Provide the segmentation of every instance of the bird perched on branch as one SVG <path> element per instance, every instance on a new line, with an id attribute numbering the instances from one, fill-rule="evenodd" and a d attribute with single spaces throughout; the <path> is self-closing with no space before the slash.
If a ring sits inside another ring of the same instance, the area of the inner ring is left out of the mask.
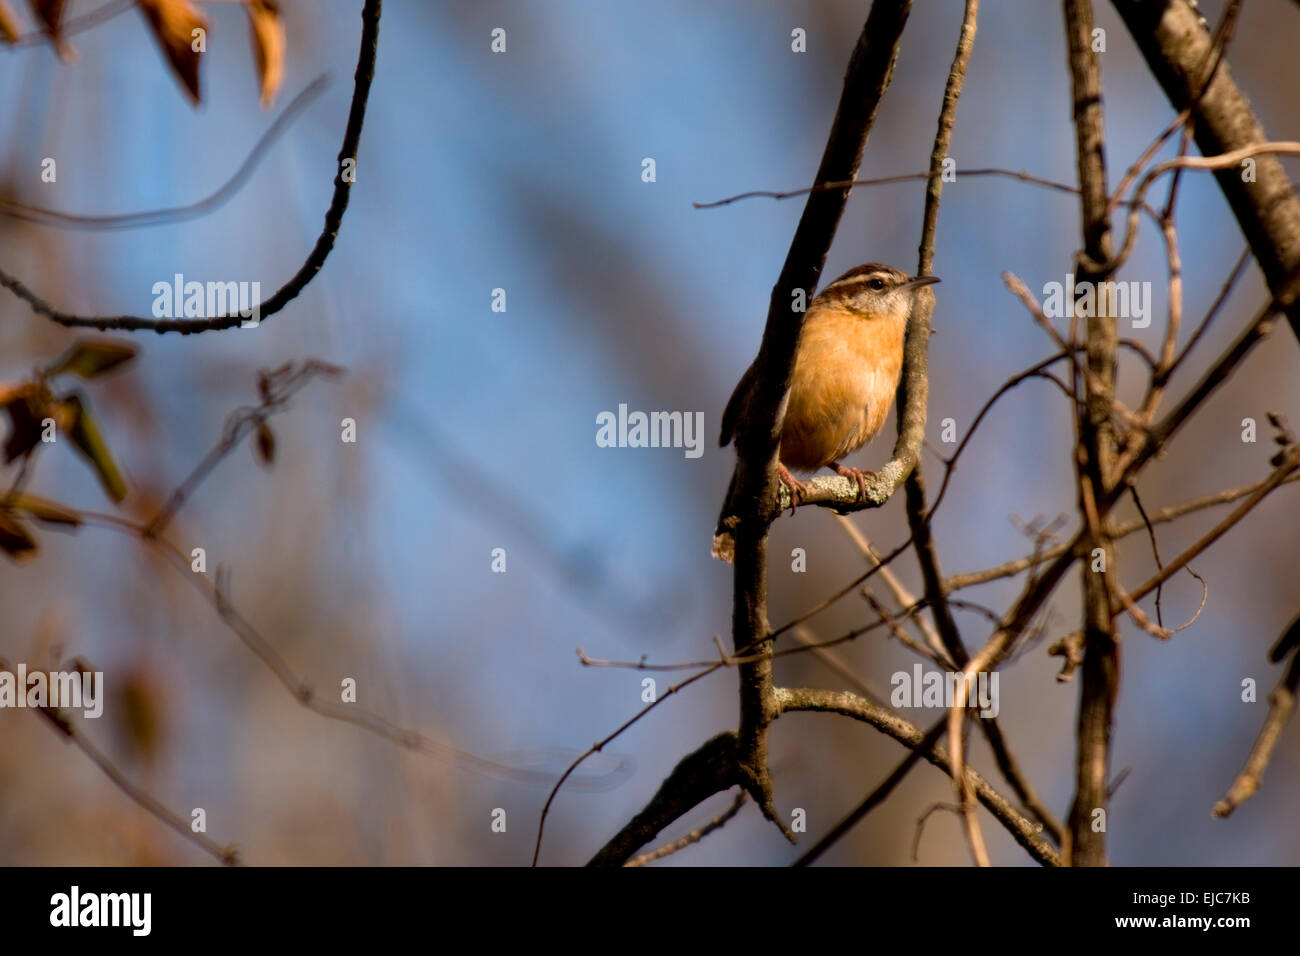
<path id="1" fill-rule="evenodd" d="M 912 309 L 914 289 L 940 281 L 934 276 L 911 277 L 899 270 L 876 262 L 853 268 L 823 288 L 809 305 L 801 330 L 793 375 L 780 434 L 778 473 L 790 491 L 793 508 L 807 491 L 791 470 L 809 474 L 827 466 L 858 483 L 860 496 L 865 496 L 867 479 L 875 474 L 842 464 L 842 459 L 870 441 L 883 427 L 898 386 L 902 366 L 904 335 Z M 724 447 L 749 425 L 750 405 L 757 376 L 756 361 L 741 378 L 723 414 L 720 443 Z M 725 526 L 731 503 L 731 491 L 723 512 L 713 553 L 727 561 L 731 543 Z"/>

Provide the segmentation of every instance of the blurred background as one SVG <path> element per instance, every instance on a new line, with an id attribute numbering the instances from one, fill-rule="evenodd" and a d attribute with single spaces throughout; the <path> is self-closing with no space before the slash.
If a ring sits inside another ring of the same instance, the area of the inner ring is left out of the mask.
<path id="1" fill-rule="evenodd" d="M 169 529 L 173 541 L 230 567 L 234 603 L 303 677 L 325 695 L 353 676 L 360 704 L 462 749 L 554 770 L 642 708 L 642 673 L 581 667 L 576 656 L 668 662 L 709 658 L 729 633 L 731 570 L 709 557 L 709 538 L 734 457 L 715 442 L 722 405 L 757 349 L 769 296 L 803 203 L 761 199 L 700 211 L 691 202 L 811 182 L 867 2 L 439 2 L 388 0 L 352 201 L 331 259 L 299 298 L 257 328 L 194 337 L 134 335 L 143 353 L 126 371 L 85 388 L 132 489 L 120 512 L 142 520 L 217 441 L 229 410 L 255 401 L 256 370 L 311 356 L 347 367 L 346 378 L 309 385 L 275 421 L 278 460 L 267 472 L 243 446 L 219 466 Z M 183 816 L 204 807 L 209 836 L 256 864 L 527 864 L 547 786 L 477 773 L 305 711 L 177 572 L 132 538 L 89 526 L 72 535 L 40 531 L 40 555 L 22 567 L 0 559 L 0 656 L 41 668 L 80 653 L 106 673 L 105 716 L 78 725 L 128 776 Z M 0 50 L 0 196 L 67 212 L 108 215 L 195 202 L 228 179 L 285 102 L 324 71 L 334 77 L 227 204 L 203 219 L 129 231 L 85 232 L 0 220 L 0 261 L 63 310 L 149 315 L 154 281 L 258 279 L 267 295 L 297 268 L 316 237 L 329 197 L 357 54 L 361 0 L 283 0 L 288 47 L 284 88 L 273 111 L 260 110 L 244 11 L 213 2 L 202 105 L 191 108 L 135 10 L 74 37 L 78 62 L 65 66 L 47 45 Z M 1112 767 L 1131 770 L 1111 805 L 1109 850 L 1114 864 L 1293 864 L 1300 860 L 1300 750 L 1294 725 L 1284 735 L 1260 793 L 1225 821 L 1209 813 L 1243 764 L 1281 670 L 1265 654 L 1297 607 L 1295 491 L 1284 487 L 1192 567 L 1209 582 L 1209 603 L 1196 625 L 1163 644 L 1126 624 Z M 1009 376 L 1054 350 L 999 279 L 1009 269 L 1035 290 L 1063 278 L 1080 243 L 1076 200 L 1016 182 L 960 177 L 961 168 L 1000 166 L 1073 183 L 1075 151 L 1059 4 L 1006 0 L 985 5 L 951 144 L 959 179 L 946 186 L 939 226 L 928 440 L 945 453 L 937 423 L 951 416 L 961 438 L 983 401 Z M 0 710 L 0 862 L 7 864 L 213 863 L 141 809 L 31 711 Z M 1002 401 L 962 459 L 934 526 L 945 573 L 967 572 L 1025 554 L 1033 545 L 1016 522 L 1074 514 L 1070 416 L 1060 393 L 1037 381 Z M 1300 349 L 1281 327 L 1206 407 L 1140 484 L 1148 511 L 1263 477 L 1271 451 L 1265 412 L 1300 414 Z M 543 863 L 580 864 L 644 804 L 679 758 L 737 720 L 735 675 L 724 671 L 688 688 L 611 746 L 636 769 L 603 793 L 561 791 L 548 822 Z M 893 740 L 839 717 L 792 714 L 772 730 L 777 807 L 807 810 L 809 843 L 833 825 L 905 755 Z M 1078 626 L 1078 573 L 1073 571 L 1053 601 L 1043 640 L 1001 671 L 1002 723 L 1028 777 L 1061 818 L 1072 796 L 1077 684 L 1058 684 L 1047 644 Z M 919 0 L 864 158 L 862 176 L 923 172 L 962 15 L 961 0 Z M 779 625 L 858 576 L 863 559 L 829 512 L 811 509 L 775 523 L 771 545 L 770 618 Z M 1228 61 L 1273 139 L 1294 139 L 1300 14 L 1286 0 L 1246 5 Z M 1174 115 L 1111 8 L 1098 2 L 1111 185 Z M 854 191 L 825 268 L 827 278 L 868 260 L 915 270 L 924 187 L 920 182 Z M 1205 174 L 1185 176 L 1179 214 L 1189 330 L 1227 277 L 1244 242 L 1217 188 Z M 836 864 L 906 864 L 921 813 L 952 796 L 948 779 L 925 764 L 824 860 Z M 705 452 L 596 447 L 596 415 L 619 407 L 705 413 Z M 797 852 L 752 808 L 667 865 L 788 863 Z M 18 381 L 78 337 L 0 295 L 0 381 Z M 113 509 L 87 468 L 63 446 L 39 456 L 30 490 L 89 510 Z M 1266 298 L 1253 266 L 1171 390 L 1176 400 Z M 1165 316 L 1165 261 L 1156 230 L 1144 222 L 1138 250 L 1119 278 L 1154 283 L 1154 322 L 1129 335 L 1157 348 Z M 878 689 L 915 657 L 879 632 L 840 651 Z M 968 863 L 956 817 L 931 815 L 919 847 L 921 864 Z M 882 552 L 906 538 L 902 502 L 851 519 Z M 869 607 L 851 597 L 808 623 L 825 640 L 869 620 Z M 1213 510 L 1159 528 L 1162 555 L 1175 555 L 1224 514 Z M 780 663 L 779 682 L 843 688 L 844 680 L 809 656 Z M 1165 623 L 1185 621 L 1199 604 L 1200 586 L 1184 573 L 1164 589 Z M 1130 585 L 1154 570 L 1148 542 L 1125 538 L 1118 565 Z M 1032 863 L 989 816 L 982 817 L 995 863 Z M 1019 578 L 963 593 L 1001 611 L 1020 589 Z M 852 463 L 877 468 L 892 447 L 893 424 Z M 720 794 L 662 838 L 684 834 L 731 803 Z M 989 623 L 961 612 L 967 646 L 983 644 Z M 1141 399 L 1141 371 L 1125 365 L 1120 397 Z M 980 738 L 973 763 L 1007 793 Z M 357 443 L 339 442 L 342 418 L 357 420 Z M 42 158 L 57 158 L 57 183 L 40 181 Z M 1242 679 L 1258 681 L 1259 703 L 1241 702 Z M 894 567 L 919 592 L 911 554 Z M 1246 417 L 1261 423 L 1258 443 L 1241 442 Z M 792 29 L 807 30 L 807 53 L 791 52 Z M 936 713 L 905 708 L 904 717 L 928 727 Z M 789 570 L 795 547 L 807 551 L 807 573 Z M 506 29 L 506 53 L 488 49 L 495 27 Z M 942 469 L 926 458 L 932 495 Z"/>

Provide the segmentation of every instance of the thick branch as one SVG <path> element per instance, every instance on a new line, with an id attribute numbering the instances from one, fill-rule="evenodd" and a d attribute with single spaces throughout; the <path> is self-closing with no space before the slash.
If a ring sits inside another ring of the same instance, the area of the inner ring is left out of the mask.
<path id="1" fill-rule="evenodd" d="M 729 789 L 740 781 L 735 758 L 738 737 L 730 731 L 710 739 L 693 753 L 682 759 L 645 808 L 635 816 L 589 861 L 588 866 L 623 866 L 637 850 L 651 841 L 665 828 L 712 795 Z"/>
<path id="2" fill-rule="evenodd" d="M 1246 182 L 1239 166 L 1216 172 L 1216 178 L 1273 293 L 1277 296 L 1286 280 L 1300 265 L 1300 203 L 1278 158 L 1262 154 L 1255 158 L 1254 176 Z M 1196 12 L 1186 3 L 1143 0 L 1111 0 L 1176 111 L 1184 109 L 1192 102 L 1212 45 L 1211 36 L 1199 25 Z M 1203 156 L 1212 156 L 1268 141 L 1244 94 L 1234 82 L 1226 63 L 1221 63 L 1193 111 L 1195 138 Z M 1292 301 L 1285 310 L 1294 333 L 1300 338 L 1300 305 Z"/>
<path id="3" fill-rule="evenodd" d="M 1105 574 L 1115 572 L 1111 567 L 1097 574 L 1086 562 L 1082 567 L 1084 611 L 1084 662 L 1077 730 L 1076 789 L 1068 823 L 1067 860 L 1073 865 L 1096 866 L 1105 864 L 1105 830 L 1093 826 L 1095 812 L 1106 807 L 1113 711 L 1118 690 L 1119 654 Z M 1067 46 L 1071 80 L 1084 247 L 1079 270 L 1081 280 L 1092 284 L 1107 277 L 1086 264 L 1109 261 L 1111 248 L 1100 74 L 1096 56 L 1092 49 L 1093 14 L 1090 0 L 1064 0 Z M 1114 432 L 1111 420 L 1117 339 L 1115 316 L 1099 309 L 1087 319 L 1087 374 L 1084 378 L 1085 406 L 1078 415 L 1076 459 L 1080 509 L 1086 526 L 1085 551 L 1099 549 L 1108 556 L 1112 548 L 1106 533 L 1106 514 L 1096 506 L 1106 489 L 1114 461 Z"/>

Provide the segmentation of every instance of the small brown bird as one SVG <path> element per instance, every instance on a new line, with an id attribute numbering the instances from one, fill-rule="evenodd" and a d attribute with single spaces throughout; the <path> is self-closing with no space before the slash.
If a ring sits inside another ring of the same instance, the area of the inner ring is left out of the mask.
<path id="1" fill-rule="evenodd" d="M 857 481 L 861 495 L 865 495 L 867 476 L 874 474 L 841 464 L 841 459 L 869 442 L 883 427 L 898 386 L 902 365 L 904 336 L 913 303 L 913 290 L 940 281 L 934 276 L 911 277 L 897 269 L 876 262 L 853 268 L 826 286 L 810 303 L 801 331 L 793 375 L 780 437 L 778 469 L 795 505 L 806 490 L 790 470 L 810 473 L 826 466 Z M 720 442 L 725 447 L 745 425 L 756 372 L 752 364 L 734 391 L 723 415 Z"/>

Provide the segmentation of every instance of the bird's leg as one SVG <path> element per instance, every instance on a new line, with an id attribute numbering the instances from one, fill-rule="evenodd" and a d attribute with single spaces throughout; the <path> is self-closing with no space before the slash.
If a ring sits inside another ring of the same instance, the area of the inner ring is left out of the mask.
<path id="1" fill-rule="evenodd" d="M 831 467 L 841 476 L 852 478 L 856 481 L 859 487 L 859 500 L 866 498 L 867 494 L 866 483 L 868 478 L 873 481 L 877 478 L 875 473 L 869 470 L 865 471 L 838 463 L 833 463 Z"/>
<path id="2" fill-rule="evenodd" d="M 793 514 L 802 497 L 806 492 L 806 488 L 778 459 L 777 468 L 780 479 L 788 488 L 791 500 L 791 514 Z"/>

